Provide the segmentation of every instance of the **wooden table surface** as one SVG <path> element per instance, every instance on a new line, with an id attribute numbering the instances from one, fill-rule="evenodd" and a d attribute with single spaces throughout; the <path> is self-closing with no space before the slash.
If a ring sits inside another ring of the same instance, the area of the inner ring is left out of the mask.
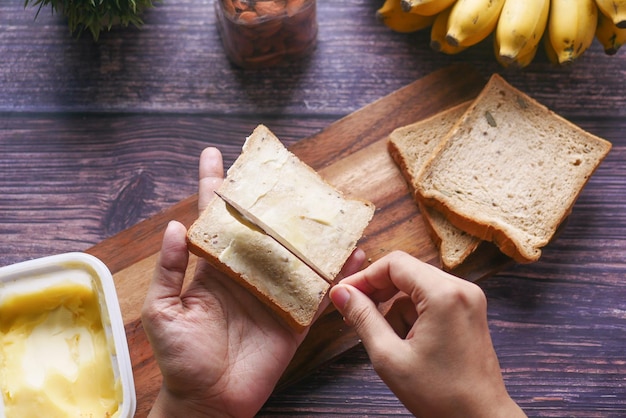
<path id="1" fill-rule="evenodd" d="M 164 1 L 144 14 L 144 28 L 116 28 L 95 43 L 87 37 L 76 40 L 69 35 L 65 21 L 44 8 L 35 20 L 36 8 L 24 9 L 22 0 L 3 0 L 0 7 L 0 266 L 67 251 L 83 251 L 195 194 L 199 151 L 211 144 L 221 148 L 227 167 L 236 158 L 245 137 L 259 123 L 265 123 L 288 145 L 312 135 L 350 113 L 434 71 L 459 62 L 471 64 L 485 79 L 494 71 L 553 110 L 587 130 L 614 143 L 612 151 L 585 188 L 559 238 L 545 250 L 539 263 L 514 266 L 480 283 L 487 296 L 490 329 L 509 392 L 530 416 L 626 417 L 626 51 L 607 57 L 597 42 L 573 66 L 558 68 L 549 64 L 542 52 L 526 70 L 505 70 L 495 62 L 489 41 L 453 57 L 437 54 L 428 49 L 428 32 L 405 35 L 391 32 L 375 20 L 374 14 L 381 1 L 322 1 L 318 2 L 319 44 L 310 59 L 273 69 L 247 71 L 234 68 L 225 59 L 215 24 L 212 0 Z M 361 346 L 272 396 L 258 416 L 288 415 L 337 416 L 411 415 L 376 376 Z"/>

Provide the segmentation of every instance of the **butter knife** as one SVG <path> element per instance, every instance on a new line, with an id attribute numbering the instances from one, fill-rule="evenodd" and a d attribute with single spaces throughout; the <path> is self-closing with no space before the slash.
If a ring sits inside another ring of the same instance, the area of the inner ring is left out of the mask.
<path id="1" fill-rule="evenodd" d="M 223 200 L 229 213 L 235 217 L 238 221 L 252 229 L 267 235 L 292 254 L 317 274 L 329 284 L 333 285 L 333 278 L 326 273 L 301 252 L 285 238 L 256 216 L 236 202 L 219 192 L 213 191 L 217 196 Z"/>

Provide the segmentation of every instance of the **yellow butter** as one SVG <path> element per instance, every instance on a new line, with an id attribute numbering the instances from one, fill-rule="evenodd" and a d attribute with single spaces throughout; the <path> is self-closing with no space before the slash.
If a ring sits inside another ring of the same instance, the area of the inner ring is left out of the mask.
<path id="1" fill-rule="evenodd" d="M 6 296 L 0 304 L 0 384 L 7 418 L 44 416 L 52 418 L 59 417 L 117 417 L 122 399 L 121 385 L 113 370 L 110 347 L 103 325 L 97 293 L 90 285 L 68 281 L 58 283 L 43 289 Z"/>

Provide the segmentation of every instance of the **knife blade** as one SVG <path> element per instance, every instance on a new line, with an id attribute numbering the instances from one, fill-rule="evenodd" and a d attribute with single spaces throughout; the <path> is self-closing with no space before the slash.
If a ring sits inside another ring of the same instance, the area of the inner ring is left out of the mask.
<path id="1" fill-rule="evenodd" d="M 326 273 L 307 257 L 280 234 L 252 213 L 233 200 L 219 192 L 213 191 L 225 204 L 227 209 L 238 221 L 252 229 L 265 234 L 276 242 L 292 254 L 324 280 L 332 286 L 333 284 L 333 278 Z"/>

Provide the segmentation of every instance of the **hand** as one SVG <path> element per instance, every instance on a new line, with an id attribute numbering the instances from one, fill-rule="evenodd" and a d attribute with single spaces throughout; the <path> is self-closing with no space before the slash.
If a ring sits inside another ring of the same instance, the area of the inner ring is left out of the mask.
<path id="1" fill-rule="evenodd" d="M 330 297 L 337 308 L 361 338 L 375 369 L 382 379 L 414 415 L 421 417 L 521 417 L 526 416 L 508 394 L 502 378 L 499 363 L 490 338 L 487 321 L 485 295 L 478 286 L 453 276 L 401 252 L 394 252 L 377 261 L 365 269 L 343 280 L 331 290 Z M 389 300 L 399 292 L 400 296 L 395 299 L 385 319 L 375 305 Z"/>
<path id="2" fill-rule="evenodd" d="M 295 333 L 246 290 L 202 260 L 198 260 L 194 276 L 185 288 L 183 284 L 189 257 L 185 239 L 186 231 L 182 224 L 172 221 L 166 229 L 158 262 L 142 311 L 142 322 L 163 376 L 162 386 L 150 416 L 183 417 L 253 416 L 268 398 L 307 332 Z M 204 208 L 223 179 L 222 157 L 217 149 L 207 148 L 200 157 L 199 209 Z M 344 267 L 344 273 L 351 273 L 357 270 L 365 258 L 363 252 L 355 252 Z"/>

